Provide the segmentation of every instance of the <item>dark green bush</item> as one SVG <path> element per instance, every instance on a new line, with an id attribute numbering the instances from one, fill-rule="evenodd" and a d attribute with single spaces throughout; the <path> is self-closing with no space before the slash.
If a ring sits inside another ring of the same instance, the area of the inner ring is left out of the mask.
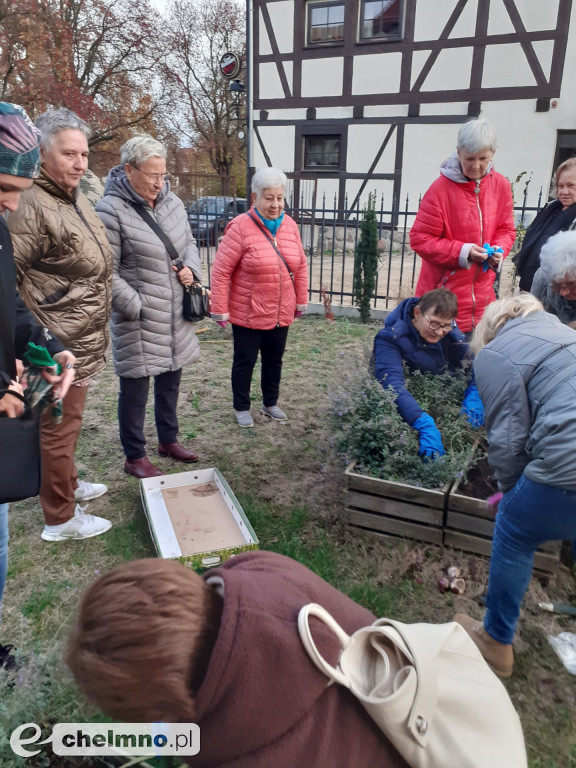
<path id="1" fill-rule="evenodd" d="M 356 248 L 354 266 L 353 284 L 354 302 L 359 310 L 361 322 L 365 323 L 369 322 L 371 315 L 370 306 L 375 294 L 379 262 L 378 245 L 378 229 L 375 208 L 375 196 L 370 195 L 367 205 L 364 209 L 360 229 L 360 238 Z"/>
<path id="2" fill-rule="evenodd" d="M 406 376 L 408 389 L 423 409 L 433 417 L 441 433 L 446 455 L 425 463 L 418 455 L 418 434 L 400 417 L 395 404 L 396 396 L 392 390 L 383 388 L 370 373 L 367 364 L 357 361 L 340 378 L 332 400 L 332 419 L 334 446 L 347 463 L 356 461 L 356 472 L 376 477 L 429 488 L 438 488 L 455 479 L 464 477 L 470 463 L 473 446 L 479 431 L 471 429 L 465 417 L 460 414 L 462 399 L 468 380 L 464 373 L 452 376 L 448 374 L 434 375 L 418 373 Z"/>

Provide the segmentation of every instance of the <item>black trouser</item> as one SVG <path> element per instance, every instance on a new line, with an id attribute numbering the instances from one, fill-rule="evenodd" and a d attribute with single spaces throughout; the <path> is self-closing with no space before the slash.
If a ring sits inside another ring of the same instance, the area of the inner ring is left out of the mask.
<path id="1" fill-rule="evenodd" d="M 233 324 L 234 353 L 231 380 L 233 395 L 233 403 L 235 411 L 246 411 L 250 409 L 250 388 L 253 370 L 260 350 L 261 357 L 261 386 L 263 398 L 263 404 L 268 407 L 276 405 L 279 393 L 282 365 L 282 359 L 285 348 L 289 326 L 263 330 L 251 329 Z"/>
<path id="2" fill-rule="evenodd" d="M 146 442 L 143 429 L 149 390 L 150 377 L 134 378 L 120 377 L 120 390 L 118 404 L 118 415 L 121 441 L 127 459 L 133 461 L 144 457 Z M 181 369 L 174 371 L 169 371 L 154 377 L 154 397 L 155 419 L 159 443 L 167 445 L 176 442 L 178 430 L 177 407 Z"/>

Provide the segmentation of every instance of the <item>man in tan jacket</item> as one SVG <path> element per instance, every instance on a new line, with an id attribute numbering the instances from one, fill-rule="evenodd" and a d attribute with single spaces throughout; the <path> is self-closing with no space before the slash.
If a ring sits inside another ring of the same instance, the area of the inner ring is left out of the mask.
<path id="1" fill-rule="evenodd" d="M 90 378 L 104 367 L 108 336 L 112 271 L 112 257 L 103 225 L 78 187 L 87 167 L 89 126 L 67 108 L 47 111 L 35 123 L 41 134 L 42 172 L 31 188 L 23 193 L 19 209 L 8 216 L 8 224 L 12 237 L 20 291 L 23 299 L 40 324 L 51 328 L 76 358 L 76 381 L 64 399 L 62 423 L 56 423 L 47 412 L 42 421 L 42 484 L 40 496 L 46 524 L 41 537 L 48 541 L 88 538 L 106 532 L 111 526 L 110 521 L 86 513 L 80 502 L 96 498 L 107 491 L 106 485 L 79 481 L 74 458 Z"/>

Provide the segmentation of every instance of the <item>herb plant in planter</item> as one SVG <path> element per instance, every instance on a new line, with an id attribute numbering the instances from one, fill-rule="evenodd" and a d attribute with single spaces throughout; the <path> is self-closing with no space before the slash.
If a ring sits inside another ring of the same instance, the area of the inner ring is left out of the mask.
<path id="1" fill-rule="evenodd" d="M 423 461 L 418 455 L 419 444 L 417 432 L 406 423 L 397 411 L 394 392 L 381 386 L 371 374 L 367 362 L 357 361 L 340 378 L 333 397 L 331 418 L 335 448 L 348 464 L 345 474 L 346 484 L 346 518 L 351 526 L 373 533 L 406 537 L 437 544 L 443 544 L 443 528 L 448 489 L 457 478 L 464 478 L 470 464 L 478 430 L 472 430 L 460 410 L 467 379 L 464 374 L 453 375 L 405 374 L 408 389 L 424 410 L 432 416 L 441 432 L 446 454 L 433 461 Z"/>
<path id="2" fill-rule="evenodd" d="M 342 376 L 333 396 L 332 409 L 332 425 L 336 450 L 348 463 L 355 462 L 357 472 L 374 477 L 430 488 L 440 488 L 465 474 L 471 458 L 478 431 L 471 429 L 465 417 L 460 413 L 462 400 L 468 381 L 464 373 L 435 375 L 406 372 L 407 388 L 421 406 L 435 421 L 441 433 L 446 454 L 433 461 L 423 461 L 418 455 L 418 433 L 404 421 L 398 412 L 395 404 L 396 396 L 392 390 L 383 388 L 369 372 L 368 367 L 360 362 Z"/>

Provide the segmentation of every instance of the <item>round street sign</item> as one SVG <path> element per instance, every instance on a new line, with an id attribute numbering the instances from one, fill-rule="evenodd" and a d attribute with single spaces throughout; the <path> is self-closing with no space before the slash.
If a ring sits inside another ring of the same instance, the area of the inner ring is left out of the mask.
<path id="1" fill-rule="evenodd" d="M 227 52 L 220 58 L 220 68 L 223 75 L 227 78 L 234 78 L 238 76 L 241 68 L 241 64 L 239 56 L 232 52 Z"/>

